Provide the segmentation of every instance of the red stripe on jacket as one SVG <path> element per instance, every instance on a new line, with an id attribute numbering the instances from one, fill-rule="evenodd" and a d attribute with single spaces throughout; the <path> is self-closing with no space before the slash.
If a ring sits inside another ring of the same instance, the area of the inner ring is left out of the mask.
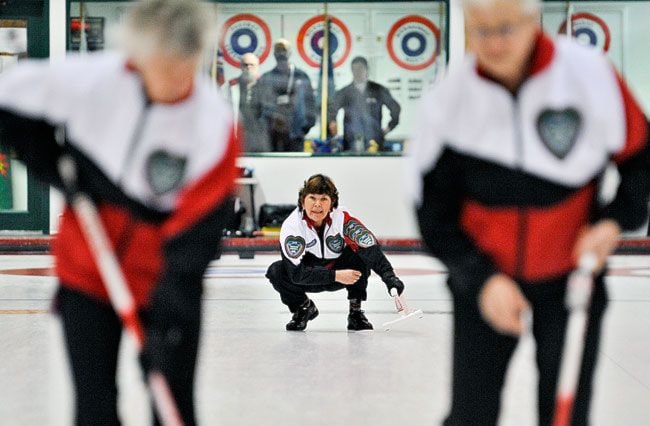
<path id="1" fill-rule="evenodd" d="M 510 276 L 528 281 L 538 281 L 556 277 L 569 272 L 575 267 L 573 252 L 574 244 L 583 226 L 587 226 L 595 192 L 594 185 L 589 185 L 560 203 L 547 207 L 496 207 L 486 206 L 474 201 L 466 201 L 461 212 L 461 227 L 482 252 L 486 253 L 492 260 L 498 269 Z"/>
<path id="2" fill-rule="evenodd" d="M 189 228 L 221 203 L 233 191 L 236 172 L 235 161 L 239 152 L 237 140 L 232 131 L 225 154 L 221 161 L 194 184 L 181 194 L 181 198 L 175 213 L 162 225 L 139 221 L 127 208 L 104 203 L 97 206 L 102 222 L 110 225 L 105 228 L 114 250 L 116 242 L 124 239 L 126 246 L 120 247 L 119 262 L 137 306 L 147 305 L 151 291 L 159 279 L 163 264 L 162 249 L 164 241 Z M 99 272 L 76 217 L 70 208 L 66 206 L 54 245 L 57 274 L 64 286 L 77 290 L 104 301 L 109 300 Z"/>
<path id="3" fill-rule="evenodd" d="M 623 105 L 625 112 L 626 126 L 625 147 L 613 157 L 614 161 L 619 164 L 643 149 L 646 144 L 647 123 L 644 113 L 631 93 L 627 85 L 617 73 L 617 79 L 623 100 Z"/>
<path id="4" fill-rule="evenodd" d="M 128 285 L 138 306 L 146 304 L 151 290 L 159 277 L 162 265 L 161 251 L 162 241 L 159 225 L 142 222 L 135 219 L 129 211 L 119 206 L 103 204 L 97 207 L 103 224 L 111 224 L 104 227 L 115 251 L 115 241 L 120 241 L 121 237 L 125 237 L 125 246 L 121 248 L 118 259 Z M 59 232 L 54 242 L 54 252 L 56 260 L 56 272 L 63 285 L 93 296 L 101 300 L 108 301 L 108 295 L 79 223 L 72 210 L 68 206 L 64 212 L 59 228 Z"/>

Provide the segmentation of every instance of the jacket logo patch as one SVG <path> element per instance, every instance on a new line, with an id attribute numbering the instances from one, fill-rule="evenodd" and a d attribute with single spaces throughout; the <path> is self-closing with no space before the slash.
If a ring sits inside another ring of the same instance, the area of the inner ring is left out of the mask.
<path id="1" fill-rule="evenodd" d="M 146 165 L 147 180 L 151 188 L 156 195 L 161 195 L 173 190 L 180 186 L 184 175 L 187 161 L 184 157 L 175 156 L 162 150 L 159 150 L 152 153 L 147 160 Z"/>
<path id="2" fill-rule="evenodd" d="M 326 239 L 326 244 L 327 246 L 332 252 L 337 253 L 341 253 L 343 250 L 344 245 L 344 241 L 343 237 L 339 234 L 337 234 L 332 236 L 328 236 Z"/>
<path id="3" fill-rule="evenodd" d="M 318 240 L 314 239 L 313 240 L 308 243 L 307 242 L 306 248 L 310 248 L 316 245 Z"/>
<path id="4" fill-rule="evenodd" d="M 374 236 L 367 228 L 357 221 L 352 218 L 345 223 L 344 228 L 344 235 L 348 238 L 356 243 L 359 247 L 366 248 L 375 245 L 376 241 Z"/>
<path id="5" fill-rule="evenodd" d="M 576 109 L 572 108 L 567 108 L 562 110 L 555 110 L 547 109 L 541 112 L 537 120 L 537 130 L 541 139 L 546 147 L 559 159 L 563 159 L 570 152 L 574 145 L 580 132 L 582 124 L 582 118 Z"/>
<path id="6" fill-rule="evenodd" d="M 288 236 L 284 242 L 284 246 L 285 250 L 289 257 L 293 258 L 297 258 L 301 256 L 305 249 L 305 241 L 302 237 L 298 236 Z"/>

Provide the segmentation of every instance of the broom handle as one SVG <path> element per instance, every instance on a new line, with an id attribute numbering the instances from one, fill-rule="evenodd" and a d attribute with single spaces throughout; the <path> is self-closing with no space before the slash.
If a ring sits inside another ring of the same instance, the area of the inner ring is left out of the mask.
<path id="1" fill-rule="evenodd" d="M 393 287 L 390 291 L 390 295 L 394 298 L 394 303 L 395 301 L 396 308 L 399 313 L 406 312 L 407 308 L 405 303 L 399 295 L 397 289 Z"/>
<path id="2" fill-rule="evenodd" d="M 144 335 L 142 327 L 137 315 L 137 308 L 118 260 L 112 248 L 111 244 L 96 207 L 89 197 L 76 191 L 76 166 L 72 158 L 65 156 L 59 160 L 59 170 L 65 187 L 72 193 L 71 206 L 80 223 L 81 228 L 95 261 L 108 294 L 111 304 L 120 317 L 127 331 L 133 336 L 139 353 L 143 350 Z M 155 407 L 164 426 L 182 426 L 183 424 L 167 381 L 161 372 L 153 370 L 148 373 L 148 383 Z"/>
<path id="3" fill-rule="evenodd" d="M 569 426 L 571 422 L 573 407 L 579 379 L 586 336 L 586 330 L 588 319 L 588 311 L 593 285 L 593 274 L 597 265 L 597 257 L 592 253 L 586 253 L 580 259 L 578 268 L 570 277 L 567 286 L 565 302 L 569 311 L 565 335 L 565 339 L 556 394 L 556 401 L 554 421 L 554 426 Z"/>

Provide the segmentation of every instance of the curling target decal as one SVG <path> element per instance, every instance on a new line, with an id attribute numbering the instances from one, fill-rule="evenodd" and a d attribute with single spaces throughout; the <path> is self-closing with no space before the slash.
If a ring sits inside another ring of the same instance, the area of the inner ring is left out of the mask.
<path id="1" fill-rule="evenodd" d="M 321 59 L 323 51 L 324 27 L 324 23 L 325 15 L 319 15 L 310 19 L 303 24 L 298 33 L 297 42 L 298 51 L 302 59 L 310 66 L 316 68 L 320 67 Z M 340 20 L 330 14 L 331 25 L 330 26 L 330 47 L 332 54 L 333 66 L 336 68 L 343 64 L 349 55 L 351 50 L 351 37 L 350 32 L 346 25 Z"/>
<path id="2" fill-rule="evenodd" d="M 606 22 L 601 18 L 593 14 L 584 12 L 573 14 L 571 18 L 572 26 L 572 35 L 580 44 L 593 46 L 607 53 L 610 47 L 611 37 L 609 28 Z M 566 20 L 564 20 L 561 25 L 558 31 L 559 34 L 566 34 Z"/>
<path id="3" fill-rule="evenodd" d="M 259 57 L 260 65 L 267 58 L 270 52 L 272 43 L 271 34 L 269 27 L 262 19 L 255 15 L 251 14 L 238 14 L 230 18 L 224 23 L 220 45 L 220 48 L 227 63 L 235 67 L 240 67 L 240 57 L 246 53 L 252 53 Z"/>
<path id="4" fill-rule="evenodd" d="M 396 22 L 391 28 L 387 37 L 387 46 L 388 52 L 391 58 L 396 64 L 402 68 L 413 71 L 423 70 L 432 65 L 440 52 L 440 30 L 434 23 L 424 17 L 416 15 L 411 15 L 403 18 Z"/>

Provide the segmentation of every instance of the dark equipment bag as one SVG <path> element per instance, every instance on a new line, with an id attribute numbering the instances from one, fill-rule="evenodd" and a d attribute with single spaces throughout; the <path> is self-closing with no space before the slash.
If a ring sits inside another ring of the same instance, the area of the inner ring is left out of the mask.
<path id="1" fill-rule="evenodd" d="M 264 204 L 260 207 L 259 220 L 258 222 L 260 227 L 280 227 L 286 219 L 297 206 L 294 204 Z"/>

